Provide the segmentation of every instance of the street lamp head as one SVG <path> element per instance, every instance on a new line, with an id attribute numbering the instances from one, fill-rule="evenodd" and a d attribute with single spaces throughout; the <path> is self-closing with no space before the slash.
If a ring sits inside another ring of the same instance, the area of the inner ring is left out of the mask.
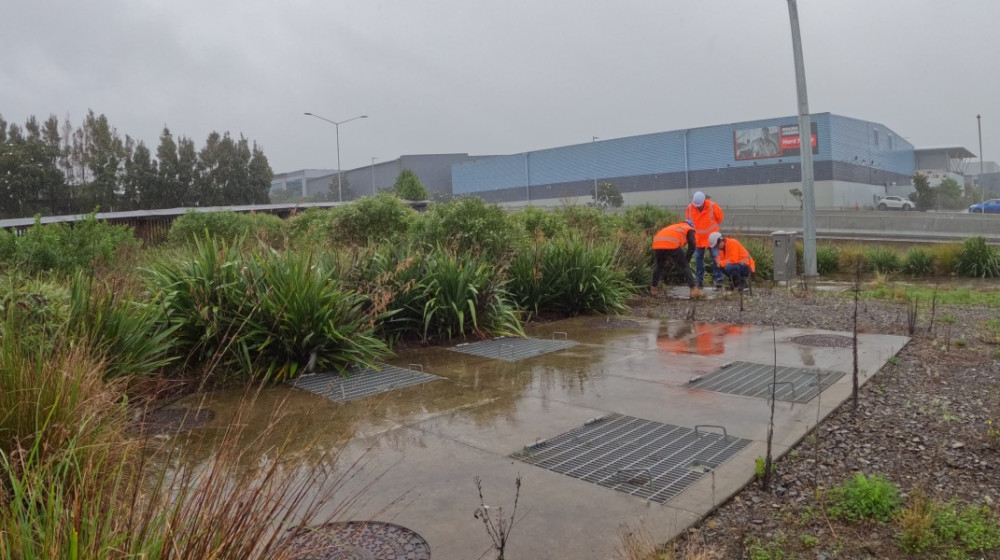
<path id="1" fill-rule="evenodd" d="M 304 112 L 303 114 L 305 115 L 312 116 L 312 113 L 308 112 Z"/>

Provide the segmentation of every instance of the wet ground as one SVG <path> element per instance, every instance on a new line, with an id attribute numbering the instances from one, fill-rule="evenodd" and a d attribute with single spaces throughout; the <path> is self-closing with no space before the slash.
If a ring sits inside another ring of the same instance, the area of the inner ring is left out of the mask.
<path id="1" fill-rule="evenodd" d="M 779 395 L 774 405 L 774 454 L 777 458 L 850 395 L 854 348 L 848 333 L 620 317 L 585 317 L 533 326 L 527 334 L 536 341 L 556 341 L 557 351 L 513 361 L 524 349 L 507 340 L 488 358 L 443 347 L 413 350 L 387 363 L 438 377 L 428 382 L 342 403 L 290 386 L 267 389 L 243 421 L 253 433 L 266 433 L 265 425 L 277 423 L 272 437 L 291 439 L 291 453 L 322 462 L 325 450 L 340 449 L 342 465 L 361 457 L 365 465 L 361 474 L 344 482 L 344 491 L 363 493 L 343 519 L 372 519 L 394 523 L 416 532 L 429 544 L 434 559 L 489 558 L 490 541 L 480 521 L 472 515 L 480 503 L 473 477 L 480 477 L 487 505 L 511 511 L 516 476 L 523 477 L 516 525 L 507 546 L 508 557 L 561 559 L 612 558 L 620 524 L 642 524 L 659 540 L 667 540 L 699 519 L 754 478 L 756 457 L 764 457 L 771 411 L 770 390 Z M 221 392 L 203 397 L 203 405 L 216 413 L 213 421 L 191 433 L 179 456 L 194 464 L 211 456 L 213 435 L 225 429 L 239 405 L 240 394 Z M 858 340 L 858 369 L 862 383 L 906 344 L 906 337 L 861 333 Z M 736 371 L 735 381 L 711 383 Z M 283 413 L 277 422 L 271 412 L 280 407 Z M 799 376 L 773 378 L 779 372 Z M 658 492 L 669 485 L 674 492 Z"/>

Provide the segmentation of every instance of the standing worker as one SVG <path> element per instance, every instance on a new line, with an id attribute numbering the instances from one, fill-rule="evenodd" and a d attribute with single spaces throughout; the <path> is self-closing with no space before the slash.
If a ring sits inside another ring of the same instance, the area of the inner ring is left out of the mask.
<path id="1" fill-rule="evenodd" d="M 654 237 L 652 247 L 654 254 L 655 262 L 650 291 L 650 295 L 657 295 L 659 281 L 668 259 L 672 260 L 677 269 L 683 272 L 689 287 L 691 298 L 699 298 L 703 296 L 702 291 L 695 286 L 690 267 L 690 261 L 692 254 L 695 250 L 695 231 L 693 223 L 690 219 L 664 227 Z M 684 245 L 688 246 L 686 252 L 681 249 Z"/>
<path id="2" fill-rule="evenodd" d="M 695 231 L 696 247 L 694 252 L 695 264 L 695 273 L 697 288 L 702 289 L 705 269 L 704 258 L 705 250 L 709 249 L 711 256 L 711 272 L 716 288 L 721 290 L 723 279 L 722 273 L 715 264 L 718 251 L 710 246 L 709 239 L 710 234 L 717 233 L 724 217 L 724 213 L 719 205 L 709 200 L 703 192 L 697 191 L 693 196 L 692 201 L 686 209 L 686 218 L 694 224 Z"/>
<path id="3" fill-rule="evenodd" d="M 728 239 L 718 232 L 713 232 L 710 236 L 710 247 L 717 249 L 717 255 L 718 265 L 731 280 L 734 290 L 741 291 L 747 287 L 747 280 L 752 272 L 755 272 L 755 262 L 749 252 L 741 243 L 734 239 Z"/>

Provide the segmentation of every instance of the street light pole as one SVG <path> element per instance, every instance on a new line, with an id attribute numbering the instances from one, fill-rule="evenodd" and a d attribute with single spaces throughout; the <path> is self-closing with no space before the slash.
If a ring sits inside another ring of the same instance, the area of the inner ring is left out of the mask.
<path id="1" fill-rule="evenodd" d="M 372 189 L 372 193 L 374 197 L 376 194 L 375 182 L 374 171 L 375 159 L 376 161 L 377 157 L 373 156 L 371 158 L 371 171 Z"/>
<path id="2" fill-rule="evenodd" d="M 979 141 L 980 163 L 980 173 L 979 180 L 981 195 L 981 199 L 980 203 L 984 205 L 985 197 L 984 170 L 983 163 L 982 137 L 981 132 L 981 115 L 977 114 L 977 124 Z M 983 211 L 985 214 L 985 206 L 983 206 Z"/>
<path id="3" fill-rule="evenodd" d="M 598 187 L 596 173 L 596 169 L 595 167 L 593 172 L 594 176 L 594 204 L 596 208 L 598 201 Z M 592 144 L 595 144 L 599 137 L 596 136 L 592 136 Z M 592 161 L 592 168 L 596 163 L 596 157 L 594 157 Z"/>
<path id="4" fill-rule="evenodd" d="M 811 138 L 811 126 L 808 106 L 805 73 L 797 6 L 796 0 L 787 0 L 790 20 L 798 105 L 798 118 L 801 176 L 803 196 L 802 202 L 803 224 L 804 274 L 806 285 L 812 289 L 817 275 L 815 214 L 814 177 Z"/>
<path id="5" fill-rule="evenodd" d="M 369 117 L 366 115 L 362 115 L 354 117 L 338 122 L 309 112 L 305 112 L 304 115 L 311 116 L 327 122 L 333 124 L 336 129 L 337 164 L 338 168 L 338 202 L 342 202 L 342 175 L 340 158 L 339 137 L 339 125 L 358 119 L 365 119 Z"/>

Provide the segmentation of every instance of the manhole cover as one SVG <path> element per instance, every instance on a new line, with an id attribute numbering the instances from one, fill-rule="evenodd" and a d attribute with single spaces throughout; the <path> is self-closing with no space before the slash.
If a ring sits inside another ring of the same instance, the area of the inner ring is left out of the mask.
<path id="1" fill-rule="evenodd" d="M 378 363 L 378 369 L 370 368 L 351 368 L 345 377 L 335 373 L 321 373 L 305 375 L 288 382 L 293 386 L 333 400 L 337 402 L 344 402 L 385 392 L 390 390 L 413 386 L 439 379 L 440 377 L 414 370 Z"/>
<path id="2" fill-rule="evenodd" d="M 533 443 L 510 456 L 524 462 L 621 492 L 660 503 L 665 503 L 747 446 L 751 441 L 709 431 L 700 431 L 617 414 L 611 414 L 588 421 L 585 425 L 553 438 Z"/>
<path id="3" fill-rule="evenodd" d="M 352 521 L 331 523 L 317 527 L 307 527 L 295 529 L 293 533 L 283 539 L 284 551 L 292 553 L 295 558 L 302 560 L 429 560 L 431 557 L 429 545 L 420 535 L 404 527 L 390 523 Z"/>
<path id="4" fill-rule="evenodd" d="M 841 335 L 816 334 L 818 335 L 803 335 L 792 338 L 791 341 L 806 346 L 834 348 L 849 348 L 853 346 L 853 338 Z"/>
<path id="5" fill-rule="evenodd" d="M 509 362 L 513 362 L 565 349 L 577 345 L 577 342 L 563 339 L 559 340 L 548 340 L 529 338 L 514 338 L 503 337 L 492 340 L 462 344 L 449 348 L 453 351 L 487 358 L 496 359 Z"/>
<path id="6" fill-rule="evenodd" d="M 587 321 L 584 326 L 600 329 L 635 328 L 641 328 L 643 325 L 637 321 L 625 319 L 612 319 L 596 319 Z"/>
<path id="7" fill-rule="evenodd" d="M 163 408 L 150 411 L 144 415 L 137 425 L 132 428 L 131 432 L 146 435 L 153 435 L 174 433 L 188 431 L 205 424 L 214 418 L 213 410 L 203 409 L 193 410 L 185 408 L 174 407 L 172 408 Z"/>

